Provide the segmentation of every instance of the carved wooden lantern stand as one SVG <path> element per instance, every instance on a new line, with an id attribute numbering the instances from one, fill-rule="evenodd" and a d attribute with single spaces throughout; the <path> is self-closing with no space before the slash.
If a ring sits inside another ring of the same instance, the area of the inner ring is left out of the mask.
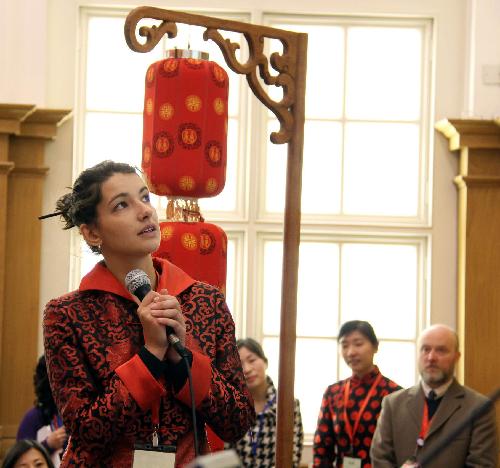
<path id="1" fill-rule="evenodd" d="M 177 35 L 177 23 L 206 27 L 203 40 L 213 40 L 219 47 L 229 68 L 236 73 L 245 75 L 250 88 L 259 100 L 276 115 L 280 123 L 279 131 L 271 133 L 270 139 L 273 144 L 288 144 L 284 222 L 283 263 L 279 365 L 276 458 L 276 468 L 288 468 L 292 465 L 293 451 L 294 377 L 298 268 L 300 233 L 301 184 L 307 55 L 307 35 L 268 27 L 151 7 L 138 7 L 130 12 L 126 20 L 124 29 L 126 42 L 131 49 L 137 52 L 150 52 L 166 34 L 171 38 Z M 242 33 L 248 43 L 249 57 L 245 63 L 240 63 L 234 54 L 240 46 L 223 37 L 218 30 Z M 268 58 L 264 53 L 264 38 L 280 40 L 283 45 L 283 54 L 274 53 Z M 259 82 L 258 75 L 268 85 L 282 87 L 283 97 L 279 102 L 272 100 Z M 137 33 L 147 40 L 141 45 L 136 36 L 138 22 L 143 19 L 161 20 L 160 26 L 140 27 Z M 269 65 L 278 73 L 274 77 L 269 73 Z"/>

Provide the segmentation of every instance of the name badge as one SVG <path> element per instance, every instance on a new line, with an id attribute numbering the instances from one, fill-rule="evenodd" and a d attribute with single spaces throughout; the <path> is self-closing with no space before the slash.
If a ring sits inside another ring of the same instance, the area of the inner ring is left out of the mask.
<path id="1" fill-rule="evenodd" d="M 343 460 L 343 467 L 346 468 L 361 468 L 361 461 L 363 461 L 359 458 L 350 457 L 346 456 Z"/>
<path id="2" fill-rule="evenodd" d="M 161 445 L 154 449 L 147 443 L 139 448 L 137 443 L 133 455 L 133 468 L 174 468 L 175 464 L 175 447 Z"/>

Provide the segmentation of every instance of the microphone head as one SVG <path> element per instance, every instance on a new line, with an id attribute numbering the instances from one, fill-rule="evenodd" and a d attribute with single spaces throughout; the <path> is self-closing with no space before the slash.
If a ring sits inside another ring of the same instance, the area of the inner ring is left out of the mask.
<path id="1" fill-rule="evenodd" d="M 125 281 L 125 285 L 128 291 L 133 295 L 137 296 L 141 301 L 147 293 L 151 290 L 151 284 L 150 280 L 148 276 L 143 270 L 139 269 L 135 269 L 126 274 Z M 145 291 L 141 298 L 138 293 Z"/>

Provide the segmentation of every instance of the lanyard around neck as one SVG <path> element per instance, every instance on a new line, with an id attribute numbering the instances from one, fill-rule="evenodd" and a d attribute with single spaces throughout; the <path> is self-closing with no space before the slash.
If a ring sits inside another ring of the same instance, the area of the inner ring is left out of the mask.
<path id="1" fill-rule="evenodd" d="M 377 377 L 373 383 L 367 395 L 363 401 L 360 408 L 354 423 L 354 427 L 352 427 L 348 416 L 347 409 L 348 402 L 350 390 L 350 385 L 351 379 L 348 380 L 344 388 L 344 407 L 343 409 L 345 425 L 345 429 L 350 441 L 352 448 L 354 443 L 354 437 L 356 433 L 363 414 L 370 400 L 375 393 L 375 390 L 380 381 L 383 375 L 379 373 Z"/>
<path id="2" fill-rule="evenodd" d="M 422 445 L 426 438 L 430 428 L 430 426 L 432 422 L 432 418 L 429 418 L 428 405 L 426 401 L 424 401 L 424 406 L 422 420 L 421 424 L 421 428 L 417 442 L 418 445 Z"/>

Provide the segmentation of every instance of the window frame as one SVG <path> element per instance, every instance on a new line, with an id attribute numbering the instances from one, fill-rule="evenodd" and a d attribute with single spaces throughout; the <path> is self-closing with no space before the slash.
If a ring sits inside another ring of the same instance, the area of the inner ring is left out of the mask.
<path id="1" fill-rule="evenodd" d="M 237 205 L 235 212 L 222 212 L 210 211 L 208 221 L 219 224 L 235 244 L 235 280 L 233 317 L 235 321 L 238 336 L 252 336 L 262 341 L 262 264 L 262 239 L 270 236 L 278 240 L 282 235 L 283 217 L 278 213 L 264 213 L 265 186 L 257 183 L 265 172 L 265 155 L 268 138 L 267 129 L 268 116 L 266 107 L 260 105 L 251 95 L 247 87 L 241 80 L 240 101 L 245 100 L 239 127 L 239 157 L 243 158 L 238 167 Z M 434 90 L 433 85 L 434 63 L 433 59 L 434 49 L 433 39 L 434 19 L 425 17 L 397 18 L 403 24 L 425 24 L 426 41 L 423 49 L 422 84 L 425 91 L 422 95 L 421 108 L 419 214 L 414 218 L 314 215 L 302 214 L 302 240 L 321 239 L 376 240 L 383 244 L 386 239 L 398 240 L 407 239 L 419 240 L 418 292 L 417 333 L 429 323 L 430 313 L 430 281 L 432 234 L 432 199 L 433 131 L 432 127 Z M 86 40 L 88 17 L 93 15 L 120 16 L 128 13 L 130 9 L 118 7 L 85 7 L 81 6 L 79 20 L 78 72 L 76 82 L 76 116 L 75 155 L 73 169 L 73 181 L 83 168 L 85 118 L 86 70 Z M 273 25 L 266 22 L 271 18 L 288 23 L 302 19 L 313 19 L 318 25 L 333 19 L 345 25 L 352 18 L 370 25 L 372 20 L 381 24 L 394 18 L 365 15 L 348 15 L 284 14 L 272 13 L 261 10 L 260 15 L 253 11 L 234 13 L 256 22 L 261 19 L 262 24 Z M 80 266 L 79 250 L 80 236 L 73 231 L 71 243 L 70 281 L 73 289 L 78 286 Z M 340 361 L 337 359 L 337 372 L 340 376 Z"/>

